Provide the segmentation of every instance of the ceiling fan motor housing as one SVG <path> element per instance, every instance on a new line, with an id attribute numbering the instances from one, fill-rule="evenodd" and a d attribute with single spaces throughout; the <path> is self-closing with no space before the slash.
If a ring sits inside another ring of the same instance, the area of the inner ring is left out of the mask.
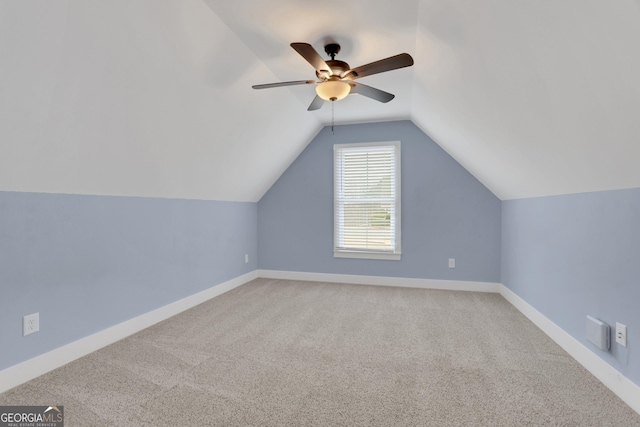
<path id="1" fill-rule="evenodd" d="M 316 74 L 319 79 L 325 80 L 332 76 L 337 76 L 341 77 L 350 70 L 349 64 L 343 61 L 337 60 L 327 60 L 326 63 L 330 68 L 329 73 L 326 74 L 321 71 L 316 71 Z"/>
<path id="2" fill-rule="evenodd" d="M 322 80 L 326 80 L 332 76 L 336 76 L 343 77 L 350 69 L 349 64 L 343 61 L 335 60 L 335 56 L 340 52 L 341 48 L 340 44 L 334 43 L 330 43 L 325 46 L 325 53 L 331 57 L 331 59 L 324 62 L 331 68 L 328 70 L 328 74 L 323 73 L 324 70 L 316 71 L 316 75 Z"/>

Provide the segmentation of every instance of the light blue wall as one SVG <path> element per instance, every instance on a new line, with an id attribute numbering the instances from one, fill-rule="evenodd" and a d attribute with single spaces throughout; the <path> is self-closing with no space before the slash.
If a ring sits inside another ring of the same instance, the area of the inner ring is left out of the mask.
<path id="1" fill-rule="evenodd" d="M 630 189 L 508 201 L 503 202 L 502 221 L 502 282 L 531 305 L 630 379 L 640 386 L 640 279 L 640 189 Z M 603 352 L 585 339 L 585 318 L 590 314 L 615 327 L 615 321 L 628 325 L 628 345 L 626 349 L 613 342 L 611 352 Z"/>
<path id="2" fill-rule="evenodd" d="M 323 129 L 258 203 L 258 249 L 259 267 L 264 269 L 345 274 L 497 282 L 500 278 L 500 229 L 501 205 L 498 199 L 418 128 L 409 121 L 336 126 L 334 135 L 329 127 Z M 402 184 L 402 261 L 377 261 L 333 258 L 333 145 L 339 143 L 390 141 L 401 140 Z M 456 258 L 456 269 L 448 269 L 447 258 Z"/>
<path id="3" fill-rule="evenodd" d="M 248 203 L 118 197 L 0 192 L 0 370 L 35 356 L 256 269 L 257 249 L 257 203 Z M 40 332 L 26 337 L 22 337 L 22 316 L 40 312 Z M 250 263 L 244 264 L 244 253 L 250 255 Z"/>

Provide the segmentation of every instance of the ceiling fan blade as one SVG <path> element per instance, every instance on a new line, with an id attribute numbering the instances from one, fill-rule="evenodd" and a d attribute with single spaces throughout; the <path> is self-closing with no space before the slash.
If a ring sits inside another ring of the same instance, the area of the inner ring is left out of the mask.
<path id="1" fill-rule="evenodd" d="M 323 71 L 327 72 L 331 72 L 331 69 L 324 60 L 318 53 L 310 44 L 306 43 L 291 43 L 290 46 L 295 50 L 306 60 L 319 72 Z"/>
<path id="2" fill-rule="evenodd" d="M 385 103 L 390 101 L 394 99 L 395 95 L 369 86 L 354 82 L 350 82 L 351 88 L 351 94 L 359 94 L 371 98 L 380 102 Z"/>
<path id="3" fill-rule="evenodd" d="M 255 89 L 262 89 L 276 87 L 289 86 L 307 84 L 313 84 L 318 83 L 314 80 L 301 80 L 297 81 L 291 81 L 274 83 L 266 84 L 253 85 L 252 88 Z"/>
<path id="4" fill-rule="evenodd" d="M 408 53 L 403 53 L 398 55 L 394 56 L 357 67 L 348 71 L 343 77 L 345 79 L 354 79 L 379 73 L 393 70 L 410 66 L 414 64 L 412 57 Z"/>
<path id="5" fill-rule="evenodd" d="M 312 111 L 320 109 L 324 104 L 324 100 L 317 95 L 316 95 L 312 102 L 311 103 L 308 108 L 308 111 Z"/>

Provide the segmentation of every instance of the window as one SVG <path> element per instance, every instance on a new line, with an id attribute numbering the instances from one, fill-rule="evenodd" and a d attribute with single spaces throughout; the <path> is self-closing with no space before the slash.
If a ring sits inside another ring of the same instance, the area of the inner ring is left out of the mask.
<path id="1" fill-rule="evenodd" d="M 338 144 L 334 145 L 334 257 L 399 260 L 401 255 L 400 232 L 400 141 L 379 143 Z"/>

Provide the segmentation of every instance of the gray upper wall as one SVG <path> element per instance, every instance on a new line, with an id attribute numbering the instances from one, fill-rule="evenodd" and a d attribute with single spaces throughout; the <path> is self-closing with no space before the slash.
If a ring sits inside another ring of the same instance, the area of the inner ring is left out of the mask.
<path id="1" fill-rule="evenodd" d="M 500 281 L 500 263 L 501 201 L 410 121 L 389 122 L 336 126 L 334 135 L 329 127 L 324 128 L 276 182 L 258 203 L 258 264 L 261 269 L 435 279 L 495 282 Z M 333 258 L 333 145 L 335 144 L 401 140 L 402 261 L 388 261 Z M 456 269 L 448 269 L 448 258 L 456 258 Z"/>

